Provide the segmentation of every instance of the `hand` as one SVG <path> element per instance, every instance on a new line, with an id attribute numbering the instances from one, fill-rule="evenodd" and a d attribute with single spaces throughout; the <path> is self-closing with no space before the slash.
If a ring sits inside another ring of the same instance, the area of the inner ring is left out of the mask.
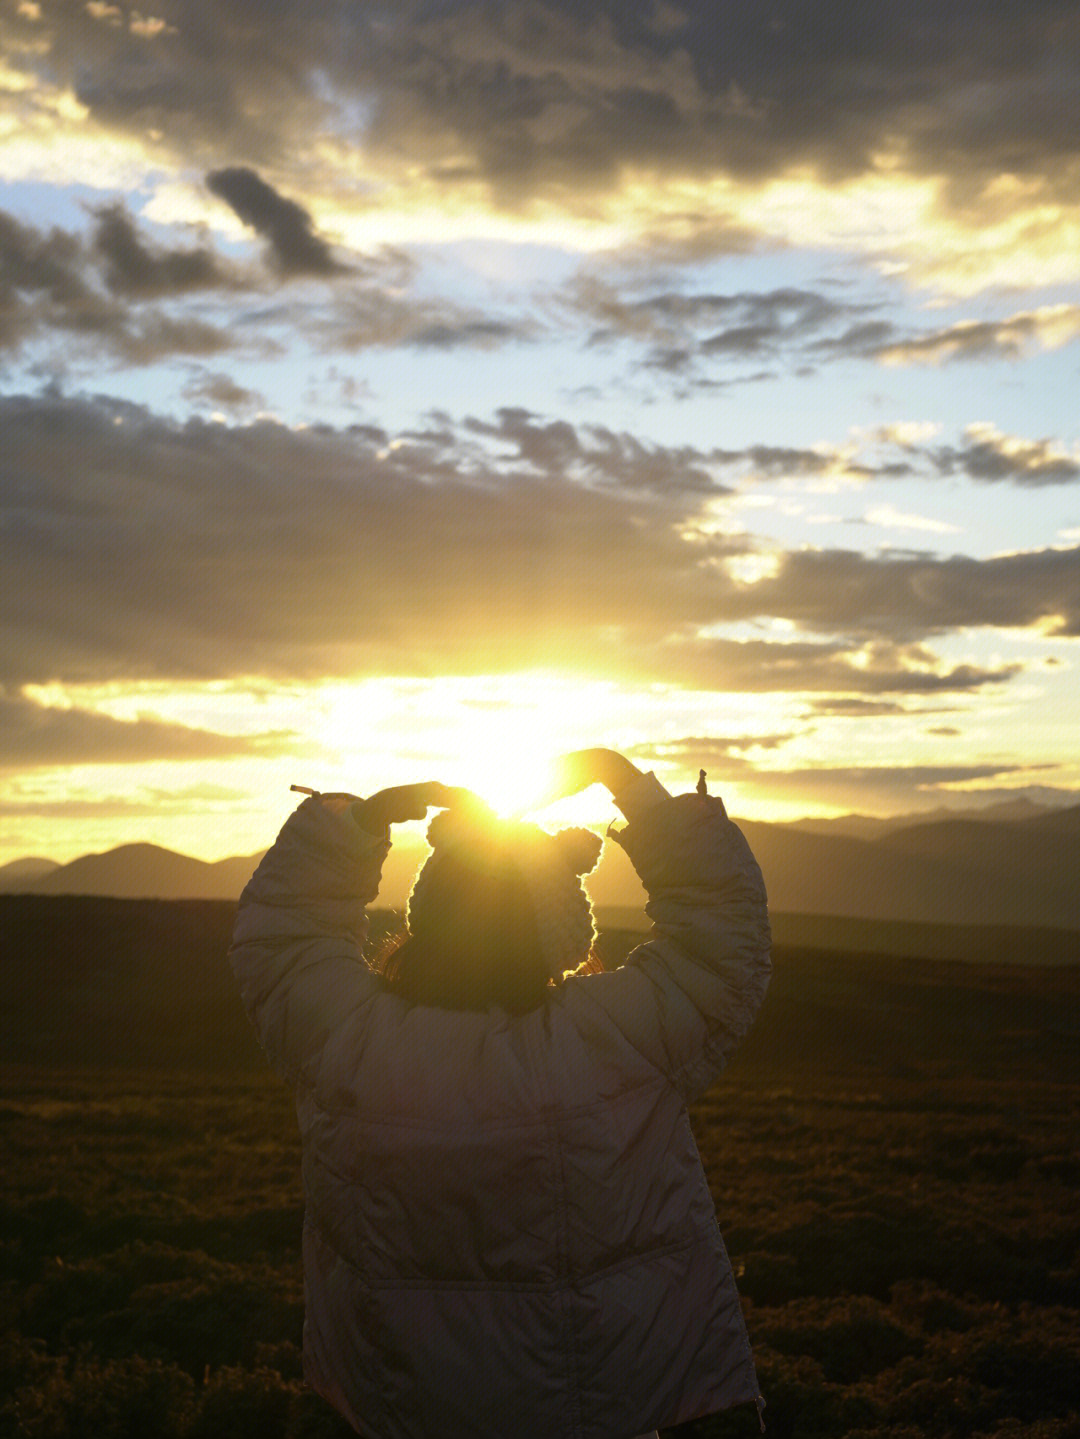
<path id="1" fill-rule="evenodd" d="M 350 796 L 355 818 L 366 832 L 376 834 L 393 824 L 425 818 L 429 807 L 443 808 L 480 803 L 477 798 L 469 789 L 445 785 L 438 782 L 422 782 L 384 789 L 366 799 L 358 800 Z"/>
<path id="2" fill-rule="evenodd" d="M 602 783 L 615 795 L 642 773 L 630 761 L 613 749 L 593 748 L 571 752 L 557 758 L 553 763 L 554 779 L 552 798 L 560 798 L 587 788 L 594 783 Z"/>

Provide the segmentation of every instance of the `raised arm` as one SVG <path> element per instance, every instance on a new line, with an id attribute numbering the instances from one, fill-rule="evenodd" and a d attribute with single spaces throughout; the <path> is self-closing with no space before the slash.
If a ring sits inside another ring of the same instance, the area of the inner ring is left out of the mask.
<path id="1" fill-rule="evenodd" d="M 692 1100 L 715 1079 L 750 1026 L 762 1002 L 771 972 L 771 940 L 764 881 L 745 839 L 717 797 L 696 793 L 671 796 L 651 774 L 614 769 L 613 793 L 629 824 L 613 837 L 627 853 L 650 896 L 645 910 L 654 923 L 651 939 L 633 951 L 623 966 L 608 974 L 588 977 L 568 989 L 565 1002 L 577 1009 L 583 1024 L 610 1023 Z"/>
<path id="2" fill-rule="evenodd" d="M 245 1007 L 272 1066 L 292 1083 L 311 1079 L 332 1035 L 347 1026 L 357 1033 L 362 1011 L 377 991 L 377 981 L 359 956 L 368 926 L 365 909 L 377 896 L 383 861 L 390 847 L 389 825 L 425 815 L 428 807 L 457 802 L 463 792 L 432 783 L 382 791 L 366 800 L 347 795 L 316 795 L 304 801 L 290 817 L 242 893 L 229 956 Z"/>

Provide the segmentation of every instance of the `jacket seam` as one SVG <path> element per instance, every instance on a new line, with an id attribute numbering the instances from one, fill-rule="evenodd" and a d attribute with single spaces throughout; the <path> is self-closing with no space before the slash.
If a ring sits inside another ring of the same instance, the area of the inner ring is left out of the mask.
<path id="1" fill-rule="evenodd" d="M 552 1122 L 581 1118 L 631 1099 L 650 1088 L 660 1092 L 672 1088 L 671 1078 L 660 1070 L 647 1078 L 610 1096 L 599 1098 L 573 1106 L 563 1106 L 553 1103 L 540 1105 L 533 1114 L 482 1121 L 484 1128 L 513 1130 L 550 1126 Z M 330 1118 L 348 1120 L 371 1127 L 399 1128 L 438 1133 L 445 1132 L 445 1125 L 421 1118 L 415 1119 L 404 1117 L 386 1118 L 339 1106 L 329 1107 L 320 1104 L 316 1097 L 316 1085 L 299 1085 L 304 1097 L 310 1097 L 320 1114 Z"/>
<path id="2" fill-rule="evenodd" d="M 318 1233 L 322 1241 L 368 1290 L 375 1291 L 409 1290 L 488 1291 L 557 1294 L 573 1290 L 626 1269 L 693 1249 L 703 1243 L 699 1235 L 644 1251 L 576 1275 L 555 1276 L 551 1280 L 534 1282 L 467 1279 L 396 1278 L 383 1280 L 371 1278 L 349 1257 L 341 1253 L 314 1216 L 307 1220 Z"/>

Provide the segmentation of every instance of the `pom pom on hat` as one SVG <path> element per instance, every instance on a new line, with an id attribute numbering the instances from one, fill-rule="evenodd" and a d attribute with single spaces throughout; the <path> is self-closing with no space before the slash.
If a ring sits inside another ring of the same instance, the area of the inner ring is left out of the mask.
<path id="1" fill-rule="evenodd" d="M 557 831 L 553 837 L 563 854 L 572 872 L 580 876 L 591 872 L 597 863 L 602 847 L 602 840 L 590 830 L 575 827 Z"/>

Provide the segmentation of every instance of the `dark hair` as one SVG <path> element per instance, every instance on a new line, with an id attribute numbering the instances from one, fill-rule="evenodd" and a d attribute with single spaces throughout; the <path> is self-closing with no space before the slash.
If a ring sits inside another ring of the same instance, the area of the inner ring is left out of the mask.
<path id="1" fill-rule="evenodd" d="M 445 854 L 438 865 L 437 892 L 429 892 L 425 910 L 430 917 L 423 927 L 398 930 L 367 961 L 389 988 L 409 1001 L 452 1010 L 483 1010 L 495 1004 L 512 1013 L 524 1013 L 541 1003 L 552 981 L 540 943 L 529 885 L 517 867 L 509 861 L 481 876 L 454 854 Z M 592 951 L 579 969 L 583 971 L 603 969 Z"/>

